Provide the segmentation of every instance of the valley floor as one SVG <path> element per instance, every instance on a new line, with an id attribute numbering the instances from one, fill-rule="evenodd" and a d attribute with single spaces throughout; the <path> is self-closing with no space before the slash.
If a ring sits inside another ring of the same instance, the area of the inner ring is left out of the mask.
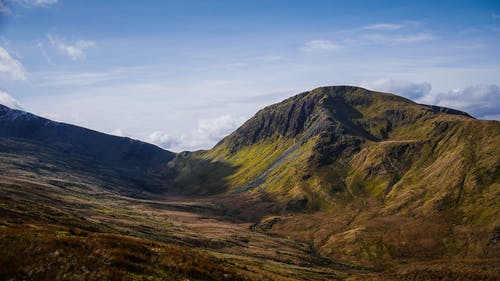
<path id="1" fill-rule="evenodd" d="M 378 272 L 371 268 L 336 262 L 321 256 L 311 244 L 287 236 L 252 230 L 253 223 L 259 220 L 259 209 L 269 208 L 266 204 L 253 202 L 253 198 L 232 198 L 226 197 L 195 199 L 173 198 L 158 200 L 133 198 L 105 191 L 90 184 L 78 185 L 59 179 L 45 179 L 41 182 L 25 177 L 0 176 L 0 280 L 7 280 L 345 280 L 430 280 L 436 278 L 443 280 L 498 280 L 500 260 L 482 260 L 440 261 L 413 263 Z M 236 213 L 227 207 L 231 205 L 246 205 L 247 213 Z"/>

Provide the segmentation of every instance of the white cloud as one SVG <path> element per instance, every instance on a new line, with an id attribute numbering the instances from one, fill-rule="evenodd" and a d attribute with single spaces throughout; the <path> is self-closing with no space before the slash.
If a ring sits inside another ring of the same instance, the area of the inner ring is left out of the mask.
<path id="1" fill-rule="evenodd" d="M 329 40 L 313 40 L 305 43 L 301 48 L 302 51 L 307 52 L 329 52 L 338 51 L 342 49 L 342 46 L 336 43 Z"/>
<path id="2" fill-rule="evenodd" d="M 47 36 L 50 43 L 56 49 L 63 54 L 69 56 L 72 60 L 76 60 L 85 58 L 85 50 L 95 46 L 95 42 L 86 40 L 78 40 L 73 44 L 68 44 L 57 38 L 49 34 Z"/>
<path id="3" fill-rule="evenodd" d="M 432 88 L 429 82 L 424 82 L 418 83 L 407 81 L 401 80 L 397 80 L 384 78 L 369 82 L 365 82 L 361 84 L 361 86 L 369 89 L 379 91 L 392 93 L 406 97 L 413 100 L 416 100 L 430 93 Z"/>
<path id="4" fill-rule="evenodd" d="M 24 110 L 21 106 L 19 102 L 6 92 L 2 91 L 0 91 L 0 104 L 4 105 L 13 109 Z"/>
<path id="5" fill-rule="evenodd" d="M 147 135 L 143 136 L 131 134 L 127 132 L 121 128 L 119 128 L 110 133 L 113 135 L 121 137 L 127 137 L 140 140 L 154 144 L 165 149 L 179 151 L 183 150 L 184 146 L 181 143 L 181 137 L 173 136 L 162 131 L 155 131 Z"/>
<path id="6" fill-rule="evenodd" d="M 499 86 L 491 84 L 490 85 L 482 84 L 474 85 L 463 88 L 459 88 L 443 93 L 429 93 L 423 96 L 419 100 L 421 103 L 432 104 L 463 110 L 471 114 L 476 117 L 481 118 L 500 115 L 500 90 Z"/>
<path id="7" fill-rule="evenodd" d="M 225 136 L 231 132 L 244 122 L 243 118 L 234 118 L 230 115 L 224 115 L 219 117 L 210 119 L 202 120 L 198 121 L 197 135 L 202 139 L 212 142 L 218 141 Z"/>
<path id="8" fill-rule="evenodd" d="M 57 0 L 14 0 L 11 2 L 16 2 L 23 5 L 30 6 L 38 6 L 38 7 L 42 6 L 46 6 L 50 5 L 55 4 L 59 1 Z"/>
<path id="9" fill-rule="evenodd" d="M 7 50 L 0 46 L 0 74 L 5 74 L 9 76 L 14 79 L 21 80 L 26 80 L 26 71 L 20 61 L 17 60 L 12 57 L 7 51 Z"/>
<path id="10" fill-rule="evenodd" d="M 362 83 L 362 87 L 374 90 L 397 94 L 408 98 L 420 103 L 432 105 L 437 105 L 462 110 L 478 118 L 493 119 L 497 119 L 500 114 L 500 88 L 496 85 L 491 84 L 489 85 L 483 84 L 468 86 L 463 88 L 459 88 L 446 92 L 432 92 L 430 83 L 424 82 L 418 83 L 401 80 L 387 79 L 380 79 L 374 81 Z"/>
<path id="11" fill-rule="evenodd" d="M 224 115 L 219 117 L 198 121 L 197 129 L 180 136 L 173 136 L 162 131 L 156 131 L 144 137 L 139 137 L 141 140 L 155 144 L 163 148 L 175 151 L 206 149 L 210 148 L 227 135 L 237 128 L 244 122 L 244 118 L 234 118 L 230 115 Z M 113 133 L 116 135 L 133 137 L 118 129 Z"/>
<path id="12" fill-rule="evenodd" d="M 12 11 L 9 7 L 10 2 L 11 3 L 16 3 L 21 5 L 25 7 L 45 7 L 49 6 L 58 2 L 58 0 L 0 0 L 0 17 L 1 15 L 2 14 L 7 15 L 11 15 Z"/>
<path id="13" fill-rule="evenodd" d="M 365 26 L 361 29 L 369 30 L 386 31 L 390 31 L 402 29 L 406 26 L 402 24 L 378 23 L 380 24 L 378 24 L 374 24 Z"/>
<path id="14" fill-rule="evenodd" d="M 183 147 L 182 146 L 179 139 L 180 138 L 174 137 L 164 132 L 160 131 L 156 131 L 146 136 L 148 137 L 143 140 L 154 144 L 155 144 L 163 148 L 168 149 L 175 149 L 179 147 L 179 146 Z"/>

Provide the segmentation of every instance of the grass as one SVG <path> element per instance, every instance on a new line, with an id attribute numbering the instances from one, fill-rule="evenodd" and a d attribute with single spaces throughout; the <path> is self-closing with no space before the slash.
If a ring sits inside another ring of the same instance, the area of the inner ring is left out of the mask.
<path id="1" fill-rule="evenodd" d="M 0 273 L 1 280 L 17 279 L 42 280 L 182 280 L 186 279 L 197 280 L 261 280 L 256 274 L 238 268 L 225 261 L 201 251 L 196 251 L 182 246 L 113 234 L 87 232 L 82 230 L 52 225 L 39 225 L 35 228 L 23 224 L 19 224 L 0 229 L 0 263 L 3 269 Z"/>

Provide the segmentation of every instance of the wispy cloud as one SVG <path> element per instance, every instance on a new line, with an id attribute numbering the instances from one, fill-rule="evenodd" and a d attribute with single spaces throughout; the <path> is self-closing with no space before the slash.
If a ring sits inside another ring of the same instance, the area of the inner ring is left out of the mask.
<path id="1" fill-rule="evenodd" d="M 367 30 L 385 31 L 389 31 L 398 30 L 404 28 L 405 26 L 406 25 L 402 24 L 384 23 L 380 23 L 376 24 L 373 24 L 364 26 L 362 29 Z"/>
<path id="2" fill-rule="evenodd" d="M 7 5 L 6 1 L 4 0 L 0 0 L 0 18 L 3 15 L 9 15 L 11 12 L 10 8 Z"/>
<path id="3" fill-rule="evenodd" d="M 23 5 L 30 6 L 36 6 L 40 7 L 47 6 L 54 4 L 55 4 L 59 1 L 57 0 L 12 0 L 12 2 L 16 2 Z"/>
<path id="4" fill-rule="evenodd" d="M 132 67 L 115 67 L 101 71 L 89 72 L 47 72 L 39 73 L 36 85 L 45 87 L 49 86 L 53 87 L 68 86 L 87 86 L 105 82 L 129 79 L 131 77 L 135 77 L 144 76 L 151 77 L 154 72 L 155 68 L 146 66 L 134 66 Z M 52 65 L 52 60 L 48 57 L 46 58 Z"/>
<path id="5" fill-rule="evenodd" d="M 305 43 L 301 48 L 302 51 L 307 52 L 329 52 L 338 51 L 342 49 L 341 45 L 329 40 L 313 40 Z"/>
<path id="6" fill-rule="evenodd" d="M 421 33 L 396 35 L 392 35 L 375 33 L 376 34 L 365 34 L 360 37 L 362 44 L 377 44 L 392 45 L 405 44 L 414 43 L 432 40 L 435 37 L 429 33 Z"/>
<path id="7" fill-rule="evenodd" d="M 302 51 L 311 53 L 330 52 L 344 50 L 348 50 L 353 47 L 360 47 L 373 45 L 390 46 L 423 42 L 435 39 L 435 35 L 425 31 L 416 29 L 420 24 L 417 22 L 408 21 L 400 23 L 379 23 L 371 24 L 352 29 L 342 31 L 337 34 L 336 41 L 325 39 L 308 41 L 300 48 Z"/>
<path id="8" fill-rule="evenodd" d="M 75 73 L 50 73 L 42 75 L 41 78 L 42 82 L 39 83 L 38 86 L 85 86 L 107 81 L 109 81 L 120 78 L 120 72 L 114 71 L 110 71 L 108 72 L 97 72 Z"/>
<path id="9" fill-rule="evenodd" d="M 494 13 L 492 15 L 492 19 L 496 20 L 499 19 L 500 19 L 500 14 Z"/>
<path id="10" fill-rule="evenodd" d="M 46 51 L 43 43 L 38 41 L 37 46 L 41 53 L 43 57 L 44 57 L 48 64 L 53 65 L 55 65 L 54 64 L 52 60 L 49 56 Z"/>
<path id="11" fill-rule="evenodd" d="M 26 75 L 26 71 L 22 64 L 19 60 L 15 59 L 8 53 L 6 49 L 0 46 L 0 73 L 2 73 L 11 78 L 18 80 L 25 80 L 27 79 Z"/>
<path id="12" fill-rule="evenodd" d="M 47 7 L 51 5 L 55 4 L 59 1 L 57 0 L 0 0 L 0 17 L 2 14 L 7 16 L 12 14 L 12 11 L 9 4 L 14 3 L 16 3 L 23 6 L 28 8 L 35 7 Z"/>
<path id="13" fill-rule="evenodd" d="M 24 110 L 18 101 L 6 92 L 0 90 L 0 104 L 2 104 L 13 109 Z"/>
<path id="14" fill-rule="evenodd" d="M 48 33 L 47 37 L 51 45 L 55 48 L 61 53 L 69 57 L 73 60 L 77 60 L 85 58 L 85 50 L 95 46 L 95 42 L 87 40 L 78 40 L 72 44 L 66 43 L 62 40 Z"/>

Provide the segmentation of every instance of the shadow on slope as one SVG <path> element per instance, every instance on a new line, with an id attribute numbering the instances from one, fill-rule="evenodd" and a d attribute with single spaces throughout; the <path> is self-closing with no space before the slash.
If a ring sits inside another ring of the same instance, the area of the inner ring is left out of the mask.
<path id="1" fill-rule="evenodd" d="M 170 180 L 170 185 L 169 194 L 202 196 L 219 194 L 228 190 L 230 186 L 227 178 L 236 171 L 236 167 L 224 161 L 213 161 L 208 159 L 202 158 L 201 153 L 204 153 L 200 151 L 198 152 L 182 152 L 176 155 L 174 159 L 168 163 L 166 175 Z"/>

